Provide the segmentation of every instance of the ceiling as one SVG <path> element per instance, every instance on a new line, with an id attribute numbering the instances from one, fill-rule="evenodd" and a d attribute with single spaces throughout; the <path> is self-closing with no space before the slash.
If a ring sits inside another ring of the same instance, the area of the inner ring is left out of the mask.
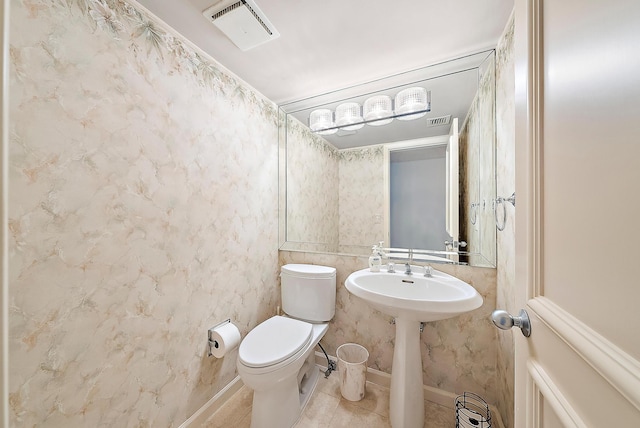
<path id="1" fill-rule="evenodd" d="M 279 38 L 243 52 L 203 15 L 203 11 L 219 0 L 137 0 L 146 8 L 214 58 L 233 73 L 279 105 L 351 86 L 495 47 L 512 11 L 514 0 L 254 0 L 280 34 Z"/>

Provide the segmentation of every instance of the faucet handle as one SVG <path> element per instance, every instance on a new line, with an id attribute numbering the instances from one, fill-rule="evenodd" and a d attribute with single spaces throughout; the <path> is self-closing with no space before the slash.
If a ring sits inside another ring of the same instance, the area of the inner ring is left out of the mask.
<path id="1" fill-rule="evenodd" d="M 424 268 L 424 276 L 427 277 L 432 277 L 433 275 L 433 269 L 431 266 L 427 265 Z"/>
<path id="2" fill-rule="evenodd" d="M 389 273 L 395 273 L 395 264 L 393 262 L 389 262 L 388 264 L 387 271 Z"/>

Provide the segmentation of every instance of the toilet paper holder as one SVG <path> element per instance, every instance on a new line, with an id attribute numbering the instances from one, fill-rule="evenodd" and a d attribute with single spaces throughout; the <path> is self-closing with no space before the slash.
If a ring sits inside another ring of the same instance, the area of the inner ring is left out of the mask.
<path id="1" fill-rule="evenodd" d="M 212 334 L 215 329 L 220 327 L 231 322 L 231 321 L 232 320 L 228 319 L 226 320 L 221 322 L 212 327 L 208 330 L 208 355 L 210 358 L 213 354 L 212 353 L 212 349 L 215 348 L 217 349 L 219 346 L 218 342 L 212 338 Z"/>

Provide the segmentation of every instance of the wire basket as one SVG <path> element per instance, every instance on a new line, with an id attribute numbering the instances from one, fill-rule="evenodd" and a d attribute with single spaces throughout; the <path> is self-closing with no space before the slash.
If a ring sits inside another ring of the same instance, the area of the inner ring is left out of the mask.
<path id="1" fill-rule="evenodd" d="M 468 392 L 464 392 L 463 395 L 457 397 L 455 401 L 456 413 L 456 428 L 491 428 L 491 414 L 488 404 L 479 396 L 473 393 Z"/>

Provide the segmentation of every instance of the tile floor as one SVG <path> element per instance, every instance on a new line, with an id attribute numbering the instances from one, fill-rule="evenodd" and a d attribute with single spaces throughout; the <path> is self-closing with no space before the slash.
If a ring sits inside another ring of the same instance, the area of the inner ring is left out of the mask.
<path id="1" fill-rule="evenodd" d="M 367 381 L 365 398 L 358 402 L 351 402 L 341 397 L 339 386 L 339 377 L 334 373 L 327 379 L 320 375 L 317 386 L 312 396 L 295 428 L 317 428 L 324 427 L 338 428 L 342 427 L 357 428 L 363 427 L 372 428 L 390 428 L 389 413 L 389 389 Z M 249 428 L 251 417 L 252 391 L 244 385 L 237 393 L 203 424 L 202 428 Z M 453 409 L 425 401 L 425 423 L 424 428 L 455 428 L 455 413 Z"/>

